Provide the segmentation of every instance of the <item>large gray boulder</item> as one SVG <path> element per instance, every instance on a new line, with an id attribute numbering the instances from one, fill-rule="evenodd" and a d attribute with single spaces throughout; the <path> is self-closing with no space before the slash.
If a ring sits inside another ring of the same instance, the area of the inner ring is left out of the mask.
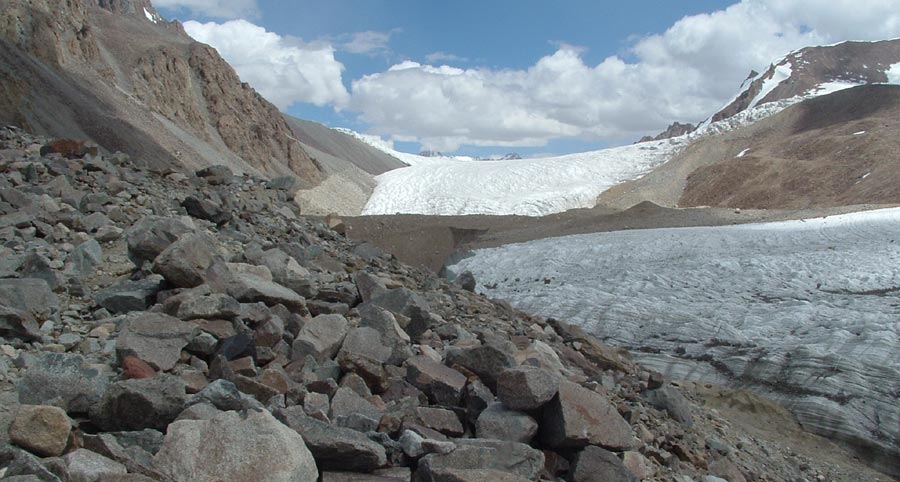
<path id="1" fill-rule="evenodd" d="M 166 374 L 162 374 L 151 378 L 135 379 L 120 381 L 109 386 L 100 405 L 91 410 L 91 420 L 106 431 L 122 430 L 132 431 L 150 428 L 162 431 L 174 420 L 185 407 L 186 399 L 184 382 L 178 377 Z"/>
<path id="2" fill-rule="evenodd" d="M 28 341 L 40 340 L 41 336 L 38 323 L 30 313 L 21 310 L 6 306 L 0 305 L 0 337 L 13 337 Z"/>
<path id="3" fill-rule="evenodd" d="M 406 363 L 407 372 L 406 377 L 407 381 L 427 395 L 432 402 L 442 405 L 454 406 L 459 405 L 467 380 L 465 376 L 459 372 L 434 361 L 428 357 L 420 355 L 409 359 Z"/>
<path id="4" fill-rule="evenodd" d="M 529 444 L 538 431 L 538 424 L 535 419 L 527 414 L 507 409 L 504 404 L 494 403 L 481 412 L 476 422 L 476 434 L 478 438 L 504 440 Z"/>
<path id="5" fill-rule="evenodd" d="M 578 454 L 573 462 L 572 477 L 572 482 L 638 482 L 638 480 L 615 454 L 596 446 L 588 446 Z"/>
<path id="6" fill-rule="evenodd" d="M 152 261 L 172 243 L 182 235 L 194 231 L 194 227 L 179 219 L 154 216 L 149 216 L 142 219 L 126 230 L 125 235 L 129 257 L 135 265 L 140 266 L 145 262 Z"/>
<path id="7" fill-rule="evenodd" d="M 26 278 L 24 279 L 0 279 L 0 305 L 27 312 L 39 322 L 45 321 L 52 318 L 59 310 L 59 300 L 45 280 L 34 278 Z"/>
<path id="8" fill-rule="evenodd" d="M 642 395 L 651 405 L 660 410 L 665 410 L 674 419 L 689 427 L 693 425 L 693 419 L 690 408 L 690 402 L 673 385 L 667 384 L 657 389 L 647 391 Z"/>
<path id="9" fill-rule="evenodd" d="M 174 317 L 160 313 L 146 312 L 140 312 L 127 315 L 116 343 L 116 349 L 117 357 L 121 360 L 130 355 L 137 357 L 158 369 L 164 371 L 171 370 L 180 359 L 181 351 L 199 332 L 199 328 L 195 324 L 182 321 Z"/>
<path id="10" fill-rule="evenodd" d="M 411 339 L 397 321 L 395 317 L 391 312 L 370 303 L 365 303 L 356 308 L 360 317 L 360 327 L 368 327 L 377 330 L 381 336 L 381 341 L 387 346 L 391 348 L 391 353 L 386 363 L 398 366 L 413 355 L 411 348 Z"/>
<path id="11" fill-rule="evenodd" d="M 417 476 L 424 481 L 453 480 L 444 478 L 447 471 L 466 470 L 474 470 L 495 471 L 501 473 L 508 473 L 529 480 L 538 480 L 539 476 L 544 464 L 544 457 L 543 453 L 527 445 L 519 443 L 495 440 L 473 439 L 460 439 L 455 441 L 458 447 L 448 454 L 430 454 L 423 457 L 419 462 Z"/>
<path id="12" fill-rule="evenodd" d="M 525 366 L 520 366 L 503 371 L 498 378 L 497 387 L 497 395 L 506 407 L 515 410 L 528 411 L 538 409 L 553 398 L 558 393 L 560 377 L 550 372 L 537 367 Z"/>
<path id="13" fill-rule="evenodd" d="M 336 314 L 317 316 L 304 325 L 293 342 L 291 360 L 300 360 L 308 355 L 313 357 L 320 362 L 335 357 L 339 350 L 349 330 L 349 323 L 344 316 Z"/>
<path id="14" fill-rule="evenodd" d="M 264 482 L 314 482 L 319 478 L 316 462 L 308 449 L 303 437 L 278 421 L 268 411 L 251 411 L 244 413 L 230 411 L 219 414 L 209 420 L 183 420 L 175 422 L 169 426 L 162 448 L 154 459 L 155 468 L 174 479 L 181 481 L 232 480 L 250 480 Z"/>
<path id="15" fill-rule="evenodd" d="M 302 407 L 297 406 L 286 409 L 279 409 L 276 413 L 277 418 L 302 436 L 321 470 L 340 470 L 356 472 L 368 472 L 384 466 L 388 462 L 384 447 L 368 438 L 364 434 L 348 428 L 336 427 L 309 417 L 305 414 Z"/>
<path id="16" fill-rule="evenodd" d="M 68 480 L 71 482 L 94 482 L 107 479 L 109 477 L 126 474 L 127 470 L 125 466 L 115 461 L 89 450 L 81 448 L 67 454 L 63 457 L 68 474 Z"/>
<path id="17" fill-rule="evenodd" d="M 451 347 L 446 354 L 446 364 L 451 366 L 455 364 L 464 367 L 479 376 L 482 380 L 492 391 L 496 392 L 497 382 L 501 374 L 507 369 L 516 366 L 516 361 L 511 351 L 505 347 L 490 343 L 474 347 Z"/>
<path id="18" fill-rule="evenodd" d="M 207 233 L 196 232 L 184 234 L 171 244 L 154 260 L 153 271 L 160 274 L 173 286 L 183 288 L 191 288 L 203 284 L 206 270 L 219 257 L 225 254 L 220 248 L 216 239 Z"/>
<path id="19" fill-rule="evenodd" d="M 214 291 L 228 294 L 243 303 L 254 303 L 261 302 L 269 306 L 281 304 L 292 310 L 306 311 L 305 299 L 294 291 L 273 281 L 271 273 L 267 268 L 237 263 L 216 262 L 212 264 L 206 274 L 206 280 Z"/>
<path id="20" fill-rule="evenodd" d="M 93 298 L 97 304 L 115 314 L 119 314 L 145 310 L 155 303 L 156 297 L 161 289 L 164 280 L 162 276 L 155 274 L 136 281 L 125 281 L 108 287 L 96 293 Z"/>
<path id="21" fill-rule="evenodd" d="M 541 427 L 541 439 L 548 447 L 559 449 L 578 448 L 590 445 L 597 445 L 614 450 L 624 450 L 632 447 L 633 439 L 631 428 L 614 407 L 601 395 L 571 382 L 561 381 L 557 396 L 544 406 Z"/>
<path id="22" fill-rule="evenodd" d="M 44 353 L 33 360 L 17 385 L 20 403 L 32 405 L 52 405 L 57 406 L 70 413 L 87 413 L 89 409 L 100 401 L 109 382 L 108 374 L 102 372 L 98 367 L 89 365 L 82 356 L 68 353 Z"/>

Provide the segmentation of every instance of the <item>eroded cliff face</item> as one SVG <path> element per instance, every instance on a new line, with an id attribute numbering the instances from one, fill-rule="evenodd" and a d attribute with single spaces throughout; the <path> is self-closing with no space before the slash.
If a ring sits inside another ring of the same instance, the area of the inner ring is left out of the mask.
<path id="1" fill-rule="evenodd" d="M 0 116 L 4 122 L 18 124 L 38 133 L 62 137 L 87 137 L 109 150 L 122 148 L 161 160 L 154 164 L 193 169 L 206 165 L 223 163 L 241 172 L 251 172 L 270 177 L 292 175 L 308 186 L 318 183 L 321 170 L 297 142 L 278 110 L 244 82 L 213 48 L 191 40 L 178 22 L 165 22 L 148 0 L 72 0 L 68 2 L 0 0 L 0 42 L 11 51 L 0 57 Z"/>
<path id="2" fill-rule="evenodd" d="M 90 25 L 88 12 L 83 2 L 73 1 L 61 6 L 59 1 L 45 0 L 26 1 L 20 0 L 2 0 L 0 6 L 0 36 L 22 50 L 51 65 L 59 67 L 73 63 L 93 63 L 100 57 L 97 44 Z"/>

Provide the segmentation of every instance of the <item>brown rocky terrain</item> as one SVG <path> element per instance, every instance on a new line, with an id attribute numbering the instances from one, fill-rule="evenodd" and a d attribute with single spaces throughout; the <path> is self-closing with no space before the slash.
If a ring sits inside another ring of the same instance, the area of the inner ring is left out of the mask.
<path id="1" fill-rule="evenodd" d="M 0 476 L 18 480 L 269 480 L 338 481 L 439 480 L 704 481 L 887 480 L 838 448 L 814 437 L 794 446 L 800 433 L 795 423 L 750 394 L 699 386 L 680 389 L 657 374 L 640 369 L 626 352 L 610 348 L 564 321 L 534 317 L 472 293 L 474 281 L 463 276 L 456 285 L 404 264 L 367 243 L 352 242 L 320 222 L 298 216 L 287 192 L 261 179 L 219 165 L 193 173 L 161 175 L 140 167 L 148 163 L 125 155 L 63 155 L 40 149 L 47 141 L 7 129 L 0 131 L 0 387 L 2 432 Z M 748 431 L 739 415 L 755 421 L 756 432 Z"/>
<path id="2" fill-rule="evenodd" d="M 232 68 L 211 48 L 191 40 L 177 22 L 165 22 L 147 0 L 77 0 L 69 2 L 2 0 L 0 10 L 0 122 L 18 124 L 35 133 L 92 140 L 108 151 L 124 150 L 144 157 L 158 169 L 194 169 L 213 164 L 226 164 L 235 170 L 273 177 L 294 176 L 307 186 L 320 181 L 320 168 L 293 138 L 291 130 L 276 108 L 240 80 Z"/>
<path id="3" fill-rule="evenodd" d="M 707 206 L 749 209 L 813 209 L 862 204 L 893 205 L 900 203 L 897 176 L 900 159 L 900 125 L 897 120 L 900 113 L 900 87 L 891 85 L 867 85 L 844 90 L 796 104 L 773 116 L 740 129 L 694 142 L 672 160 L 640 179 L 621 184 L 598 196 L 598 205 L 623 208 L 645 200 L 671 207 Z"/>

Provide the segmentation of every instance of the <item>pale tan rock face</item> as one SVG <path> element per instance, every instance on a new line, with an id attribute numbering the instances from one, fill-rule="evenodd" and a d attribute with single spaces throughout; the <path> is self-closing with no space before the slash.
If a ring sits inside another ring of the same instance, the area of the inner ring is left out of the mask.
<path id="1" fill-rule="evenodd" d="M 22 406 L 10 428 L 10 438 L 13 443 L 40 456 L 47 457 L 58 456 L 62 454 L 66 446 L 71 427 L 71 423 L 65 412 L 60 408 L 52 406 L 39 406 L 27 405 Z"/>

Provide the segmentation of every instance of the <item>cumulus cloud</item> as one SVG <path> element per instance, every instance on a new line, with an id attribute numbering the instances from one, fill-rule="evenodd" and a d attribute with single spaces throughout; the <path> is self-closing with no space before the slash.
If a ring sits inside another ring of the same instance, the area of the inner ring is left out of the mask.
<path id="1" fill-rule="evenodd" d="M 186 10 L 195 15 L 200 15 L 213 18 L 229 19 L 242 18 L 256 18 L 259 14 L 259 9 L 256 0 L 154 0 L 154 5 L 159 8 L 174 10 Z"/>
<path id="2" fill-rule="evenodd" d="M 243 80 L 248 83 L 279 108 L 284 110 L 295 102 L 311 103 L 319 106 L 332 105 L 339 109 L 348 103 L 349 95 L 342 81 L 343 65 L 335 59 L 333 46 L 323 43 L 306 43 L 299 39 L 275 34 L 245 20 L 233 20 L 224 23 L 187 21 L 183 24 L 187 33 L 196 40 L 211 45 L 232 65 Z"/>
<path id="3" fill-rule="evenodd" d="M 555 138 L 576 137 L 593 140 L 622 141 L 661 130 L 673 120 L 699 122 L 727 102 L 751 69 L 762 69 L 778 56 L 801 47 L 853 39 L 864 40 L 900 37 L 900 13 L 894 0 L 836 0 L 826 3 L 816 0 L 744 0 L 721 11 L 685 17 L 663 33 L 638 39 L 631 47 L 632 62 L 614 55 L 593 66 L 586 64 L 579 48 L 561 44 L 556 52 L 540 59 L 526 70 L 466 69 L 403 62 L 384 72 L 368 75 L 354 81 L 351 108 L 359 112 L 361 119 L 372 125 L 372 132 L 421 141 L 426 148 L 451 151 L 462 145 L 540 146 Z M 450 61 L 436 56 L 428 62 Z"/>

